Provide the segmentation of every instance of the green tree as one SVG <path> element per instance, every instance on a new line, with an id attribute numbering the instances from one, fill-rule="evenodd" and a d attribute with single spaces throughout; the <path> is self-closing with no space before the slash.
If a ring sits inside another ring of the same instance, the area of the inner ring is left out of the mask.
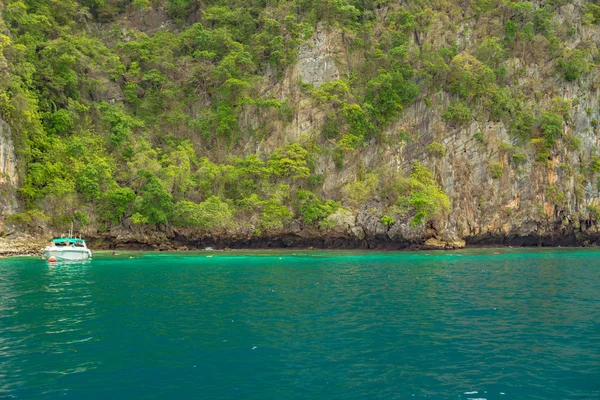
<path id="1" fill-rule="evenodd" d="M 313 192 L 305 190 L 299 190 L 296 192 L 298 207 L 298 213 L 304 218 L 304 222 L 309 223 L 325 218 L 334 212 L 339 208 L 339 203 L 331 200 L 324 202 L 318 199 Z"/>
<path id="2" fill-rule="evenodd" d="M 233 209 L 225 202 L 215 196 L 211 196 L 205 201 L 198 204 L 188 201 L 182 201 L 177 203 L 174 208 L 173 215 L 173 224 L 180 226 L 188 226 L 206 228 L 223 228 L 232 225 Z"/>
<path id="3" fill-rule="evenodd" d="M 298 143 L 291 143 L 282 148 L 275 150 L 270 156 L 267 165 L 271 174 L 278 176 L 290 177 L 294 179 L 308 178 L 311 175 L 307 163 L 309 152 Z"/>
<path id="4" fill-rule="evenodd" d="M 415 99 L 419 94 L 419 87 L 414 83 L 405 79 L 404 74 L 397 72 L 386 72 L 378 75 L 367 83 L 365 98 L 366 106 L 370 111 L 375 121 L 385 125 L 395 116 L 400 114 L 404 107 Z"/>
<path id="5" fill-rule="evenodd" d="M 150 224 L 168 224 L 173 208 L 173 203 L 171 195 L 168 192 L 161 184 L 157 177 L 149 171 L 140 171 L 139 175 L 146 183 L 140 188 L 140 192 L 134 204 L 134 210 L 137 215 L 137 220 L 141 222 L 146 222 Z"/>
<path id="6" fill-rule="evenodd" d="M 134 191 L 129 188 L 122 188 L 118 187 L 110 190 L 104 193 L 99 203 L 98 208 L 99 219 L 102 221 L 109 221 L 115 224 L 119 224 L 126 215 L 129 212 L 136 197 Z"/>
<path id="7" fill-rule="evenodd" d="M 99 110 L 102 114 L 102 120 L 108 129 L 109 135 L 109 143 L 114 147 L 122 146 L 128 139 L 131 134 L 133 128 L 145 126 L 143 122 L 127 114 L 122 106 L 112 105 L 105 103 L 100 103 Z"/>

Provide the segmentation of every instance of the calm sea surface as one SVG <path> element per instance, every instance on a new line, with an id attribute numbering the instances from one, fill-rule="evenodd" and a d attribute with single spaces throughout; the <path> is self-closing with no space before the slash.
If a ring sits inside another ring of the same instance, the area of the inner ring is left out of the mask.
<path id="1" fill-rule="evenodd" d="M 518 250 L 502 249 L 440 253 L 308 252 L 269 252 L 169 254 L 124 253 L 116 256 L 99 254 L 91 263 L 51 265 L 36 258 L 0 259 L 0 398 L 147 399 L 536 399 L 600 399 L 600 250 Z"/>

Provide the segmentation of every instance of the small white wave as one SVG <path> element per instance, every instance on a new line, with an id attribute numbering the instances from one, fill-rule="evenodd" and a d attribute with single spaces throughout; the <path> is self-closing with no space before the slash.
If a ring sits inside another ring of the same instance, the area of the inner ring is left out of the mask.
<path id="1" fill-rule="evenodd" d="M 473 394 L 478 394 L 478 391 L 474 391 L 470 392 L 464 392 L 464 394 L 470 394 L 468 395 Z"/>

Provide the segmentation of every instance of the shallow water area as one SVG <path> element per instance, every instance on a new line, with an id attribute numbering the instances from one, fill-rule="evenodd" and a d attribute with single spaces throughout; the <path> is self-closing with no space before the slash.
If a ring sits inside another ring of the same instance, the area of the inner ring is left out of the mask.
<path id="1" fill-rule="evenodd" d="M 600 251 L 593 249 L 482 249 L 451 252 L 289 251 L 207 251 L 179 253 L 97 252 L 88 263 L 50 263 L 31 256 L 0 259 L 0 398 L 151 399 L 175 398 L 246 399 L 400 399 L 419 398 L 442 399 L 589 399 L 600 397 Z"/>

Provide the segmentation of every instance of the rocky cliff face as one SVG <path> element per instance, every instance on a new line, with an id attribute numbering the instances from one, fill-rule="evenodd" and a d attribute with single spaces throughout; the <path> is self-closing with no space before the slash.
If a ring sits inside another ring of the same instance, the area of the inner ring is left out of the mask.
<path id="1" fill-rule="evenodd" d="M 439 113 L 422 103 L 418 103 L 408 109 L 405 118 L 411 121 L 418 129 L 419 139 L 396 150 L 396 159 L 390 167 L 407 168 L 414 159 L 422 160 L 433 170 L 451 199 L 453 209 L 447 217 L 445 228 L 460 237 L 475 243 L 509 243 L 535 245 L 545 243 L 566 244 L 594 240 L 598 232 L 595 222 L 590 217 L 590 206 L 597 206 L 599 201 L 598 187 L 573 171 L 583 170 L 590 164 L 594 149 L 599 145 L 596 135 L 588 131 L 591 118 L 576 110 L 572 126 L 565 127 L 567 131 L 582 140 L 583 145 L 578 151 L 568 150 L 561 146 L 550 161 L 548 166 L 536 162 L 535 150 L 527 147 L 524 152 L 526 160 L 516 166 L 511 157 L 511 147 L 516 145 L 508 134 L 505 126 L 491 121 L 473 122 L 462 128 L 450 129 L 442 122 Z M 434 141 L 443 144 L 447 150 L 444 156 L 426 154 L 423 149 Z M 491 170 L 491 165 L 499 166 L 496 175 Z M 442 103 L 443 99 L 437 98 L 433 100 Z"/>
<path id="2" fill-rule="evenodd" d="M 41 97 L 40 132 L 31 154 L 38 158 L 36 179 L 23 179 L 33 208 L 40 219 L 57 225 L 77 215 L 82 226 L 108 245 L 140 244 L 156 247 L 167 241 L 195 246 L 419 247 L 454 248 L 468 243 L 529 245 L 592 244 L 600 239 L 600 137 L 600 46 L 600 7 L 589 1 L 499 1 L 347 2 L 311 2 L 304 11 L 291 2 L 249 4 L 252 12 L 241 10 L 238 2 L 220 2 L 223 7 L 197 2 L 175 7 L 174 3 L 100 7 L 95 26 L 74 22 L 79 33 L 107 46 L 97 53 L 80 44 L 77 73 L 82 83 L 65 99 L 59 84 L 68 75 L 59 67 L 49 92 L 40 89 L 45 79 L 30 89 Z M 14 211 L 17 177 L 10 129 L 0 120 L 0 215 Z M 420 198 L 432 211 L 416 224 L 416 207 L 406 199 L 417 191 L 410 173 L 415 165 L 425 166 L 449 198 L 449 210 L 434 204 L 435 196 Z M 235 222 L 226 226 L 204 216 L 210 197 Z M 52 161 L 42 157 L 50 147 L 62 154 L 69 173 L 57 178 Z M 348 187 L 358 187 L 374 175 L 374 189 L 358 188 L 359 200 L 346 195 Z M 172 217 L 175 205 L 184 217 L 197 212 L 196 225 Z M 16 43 L 21 31 L 16 14 L 10 19 Z M 106 211 L 112 201 L 122 201 L 118 216 Z M 53 58 L 44 53 L 37 66 L 44 71 Z M 101 190 L 131 188 L 108 199 Z M 146 169 L 153 172 L 144 185 L 138 173 Z M 43 98 L 48 92 L 60 100 L 58 106 Z M 241 160 L 254 154 L 253 170 Z M 17 61 L 21 50 L 6 52 Z M 314 213 L 307 216 L 300 208 L 307 205 Z M 166 200 L 154 210 L 158 198 Z M 288 145 L 297 146 L 287 155 Z"/>
<path id="3" fill-rule="evenodd" d="M 376 203 L 355 212 L 344 220 L 344 234 L 359 240 L 371 238 L 400 242 L 422 243 L 430 237 L 443 238 L 450 242 L 457 238 L 481 244 L 550 245 L 596 243 L 600 232 L 596 223 L 600 197 L 597 172 L 590 169 L 597 157 L 600 143 L 595 127 L 599 116 L 599 91 L 595 76 L 587 76 L 575 83 L 557 79 L 555 71 L 557 60 L 532 55 L 533 49 L 524 50 L 521 57 L 509 58 L 505 63 L 516 92 L 532 92 L 531 104 L 540 109 L 551 109 L 558 100 L 569 106 L 561 140 L 555 144 L 547 160 L 540 160 L 534 144 L 521 142 L 509 133 L 508 124 L 490 119 L 485 109 L 466 123 L 456 126 L 442 118 L 443 112 L 456 97 L 442 90 L 423 93 L 385 133 L 387 143 L 371 141 L 351 154 L 342 171 L 336 167 L 329 156 L 319 158 L 319 170 L 325 178 L 323 189 L 326 198 L 338 198 L 342 186 L 356 179 L 359 170 L 382 168 L 408 174 L 413 161 L 418 160 L 428 166 L 451 199 L 451 210 L 432 231 L 424 226 L 413 228 L 405 221 L 386 228 L 379 220 L 385 214 L 383 206 Z M 300 48 L 296 65 L 289 69 L 284 79 L 272 89 L 281 100 L 296 98 L 297 113 L 278 143 L 296 140 L 302 134 L 320 132 L 324 122 L 324 112 L 295 90 L 298 79 L 319 88 L 322 84 L 347 76 L 354 62 L 351 50 L 346 46 L 341 32 L 319 27 L 309 42 Z M 484 35 L 487 21 L 481 21 L 479 26 L 465 23 L 453 30 L 444 28 L 444 21 L 437 21 L 419 41 L 459 43 L 458 51 L 471 52 Z M 572 50 L 589 43 L 600 31 L 597 26 L 584 26 L 578 16 L 583 6 L 580 1 L 560 7 L 555 23 L 572 26 L 576 33 L 568 45 Z M 426 150 L 434 141 L 444 147 L 443 153 L 433 153 Z M 418 53 L 420 44 L 415 36 L 411 45 L 411 52 Z M 401 132 L 406 133 L 407 139 L 399 143 L 394 139 Z"/>
<path id="4" fill-rule="evenodd" d="M 18 185 L 18 174 L 16 162 L 16 157 L 10 128 L 6 122 L 0 119 L 0 224 L 2 221 L 3 217 L 14 212 L 17 208 L 16 190 Z"/>

